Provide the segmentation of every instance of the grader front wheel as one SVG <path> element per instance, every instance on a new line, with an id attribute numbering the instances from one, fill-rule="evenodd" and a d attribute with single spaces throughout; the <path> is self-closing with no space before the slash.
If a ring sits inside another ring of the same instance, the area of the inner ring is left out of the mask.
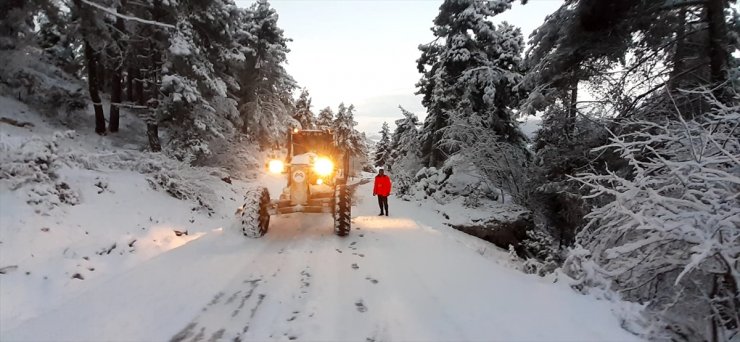
<path id="1" fill-rule="evenodd" d="M 243 234 L 248 237 L 253 238 L 258 238 L 262 236 L 268 231 L 270 219 L 268 208 L 270 201 L 269 193 L 267 189 L 263 187 L 257 187 L 247 191 L 245 195 L 245 201 L 242 207 L 240 221 Z"/>

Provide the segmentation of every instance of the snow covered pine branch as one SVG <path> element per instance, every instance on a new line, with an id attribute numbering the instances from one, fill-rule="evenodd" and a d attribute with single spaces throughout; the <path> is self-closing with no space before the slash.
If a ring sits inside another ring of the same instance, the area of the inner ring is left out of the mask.
<path id="1" fill-rule="evenodd" d="M 572 253 L 570 258 L 592 257 L 600 276 L 584 268 L 574 271 L 581 282 L 592 282 L 604 277 L 613 281 L 613 287 L 631 300 L 656 299 L 649 305 L 666 305 L 666 325 L 671 325 L 670 319 L 687 320 L 696 331 L 683 332 L 702 339 L 707 318 L 713 330 L 728 340 L 738 334 L 740 303 L 738 288 L 740 281 L 740 153 L 740 105 L 726 106 L 710 98 L 714 108 L 712 112 L 696 119 L 672 118 L 663 122 L 635 121 L 624 126 L 626 133 L 611 138 L 611 143 L 595 150 L 613 149 L 631 165 L 628 174 L 620 174 L 610 171 L 605 174 L 583 173 L 573 178 L 591 189 L 589 197 L 600 204 L 587 215 L 589 223 L 578 236 L 578 243 L 592 253 Z M 565 265 L 582 265 L 592 262 L 588 260 L 570 261 Z M 665 327 L 653 327 L 657 332 Z"/>

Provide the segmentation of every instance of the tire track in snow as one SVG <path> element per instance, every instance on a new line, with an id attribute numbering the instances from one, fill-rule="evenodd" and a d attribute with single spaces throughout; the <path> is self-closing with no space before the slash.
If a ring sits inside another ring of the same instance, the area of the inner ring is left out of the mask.
<path id="1" fill-rule="evenodd" d="M 208 339 L 240 341 L 250 339 L 264 339 L 268 329 L 272 338 L 281 335 L 290 339 L 298 338 L 300 331 L 292 328 L 299 320 L 312 318 L 314 313 L 304 313 L 311 286 L 312 277 L 310 265 L 318 262 L 313 254 L 313 249 L 319 247 L 315 242 L 334 238 L 330 225 L 326 226 L 326 233 L 310 224 L 306 225 L 289 217 L 279 221 L 269 234 L 259 241 L 265 244 L 259 253 L 248 259 L 248 263 L 239 277 L 215 296 L 190 323 L 172 337 L 170 341 L 201 341 Z M 266 302 L 270 304 L 266 310 L 271 311 L 262 313 L 262 308 Z M 256 333 L 254 329 L 257 325 L 256 321 L 260 321 L 260 329 Z M 311 238 L 305 239 L 305 234 Z"/>

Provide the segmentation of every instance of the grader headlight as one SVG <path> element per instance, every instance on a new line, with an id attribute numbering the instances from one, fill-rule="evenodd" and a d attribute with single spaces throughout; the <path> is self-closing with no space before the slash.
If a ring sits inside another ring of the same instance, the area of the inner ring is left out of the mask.
<path id="1" fill-rule="evenodd" d="M 283 172 L 284 170 L 284 163 L 280 160 L 275 159 L 269 161 L 268 166 L 269 171 L 272 173 L 278 174 Z"/>
<path id="2" fill-rule="evenodd" d="M 333 172 L 334 168 L 333 162 L 329 159 L 325 157 L 319 157 L 315 159 L 313 169 L 316 174 L 323 177 L 328 176 Z"/>

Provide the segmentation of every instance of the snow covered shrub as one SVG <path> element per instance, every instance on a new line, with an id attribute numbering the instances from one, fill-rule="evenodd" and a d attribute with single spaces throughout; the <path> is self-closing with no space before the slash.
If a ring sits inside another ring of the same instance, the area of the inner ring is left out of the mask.
<path id="1" fill-rule="evenodd" d="M 414 183 L 412 177 L 405 172 L 400 171 L 397 173 L 394 172 L 392 176 L 393 178 L 393 188 L 395 193 L 400 197 L 404 199 L 408 200 L 409 191 Z"/>
<path id="2" fill-rule="evenodd" d="M 456 131 L 460 131 L 465 133 L 457 133 L 459 142 L 455 147 L 459 149 L 458 153 L 446 161 L 444 165 L 453 165 L 458 169 L 471 176 L 483 180 L 492 187 L 503 190 L 501 201 L 506 202 L 508 195 L 516 204 L 525 204 L 529 196 L 526 190 L 525 183 L 528 178 L 529 170 L 528 166 L 531 158 L 530 154 L 523 145 L 503 141 L 499 136 L 492 134 L 481 125 L 470 124 L 455 128 Z"/>
<path id="3" fill-rule="evenodd" d="M 527 236 L 522 242 L 526 254 L 530 256 L 525 262 L 525 272 L 535 274 L 542 276 L 555 270 L 562 261 L 559 250 L 550 235 L 540 230 L 532 230 L 525 231 Z"/>
<path id="4" fill-rule="evenodd" d="M 439 203 L 448 203 L 456 198 L 462 197 L 465 205 L 472 207 L 477 207 L 485 200 L 498 200 L 498 190 L 489 184 L 486 179 L 475 173 L 475 169 L 463 162 L 457 163 L 459 157 L 452 157 L 442 168 L 438 169 L 433 167 L 420 169 L 412 179 L 401 178 L 395 180 L 396 184 L 400 181 L 400 186 L 406 189 L 406 197 L 419 199 L 432 198 Z"/>
<path id="5" fill-rule="evenodd" d="M 25 140 L 16 145 L 13 141 L 3 141 L 0 146 L 0 181 L 8 185 L 9 189 L 15 191 L 28 186 L 26 193 L 28 197 L 27 203 L 37 207 L 38 211 L 46 211 L 63 204 L 74 205 L 80 203 L 79 195 L 65 182 L 60 179 L 58 171 L 64 164 L 63 158 L 60 154 L 59 147 L 60 140 L 68 138 L 74 134 L 70 132 L 58 132 L 50 138 L 42 138 L 34 137 Z"/>
<path id="6" fill-rule="evenodd" d="M 675 338 L 694 340 L 728 340 L 738 336 L 740 321 L 740 265 L 740 140 L 737 135 L 740 124 L 740 98 L 736 95 L 735 104 L 731 106 L 710 100 L 715 108 L 700 118 L 688 120 L 678 115 L 660 122 L 636 121 L 626 125 L 624 132 L 596 151 L 615 150 L 628 162 L 629 168 L 620 172 L 580 173 L 575 179 L 591 190 L 588 197 L 599 204 L 585 217 L 590 221 L 578 235 L 577 241 L 591 252 L 594 270 L 583 277 L 605 277 L 626 299 L 650 303 L 648 308 L 657 315 L 653 336 L 660 339 Z M 580 258 L 584 253 L 571 252 L 571 260 Z"/>
<path id="7" fill-rule="evenodd" d="M 5 180 L 9 181 L 11 190 L 16 190 L 24 185 L 28 183 L 34 183 L 51 182 L 57 178 L 56 169 L 59 167 L 57 151 L 58 143 L 54 140 L 35 138 L 23 142 L 18 146 L 13 146 L 3 142 L 0 146 L 2 153 L 0 156 L 0 180 Z"/>
<path id="8" fill-rule="evenodd" d="M 444 182 L 452 173 L 451 167 L 445 170 L 439 170 L 433 167 L 428 168 L 421 168 L 416 174 L 414 178 L 414 189 L 416 193 L 424 196 L 424 198 L 430 196 L 440 190 Z"/>
<path id="9" fill-rule="evenodd" d="M 182 187 L 182 180 L 175 173 L 163 172 L 156 173 L 151 177 L 146 180 L 154 190 L 163 190 L 173 197 L 181 200 L 188 199 L 192 194 L 187 189 Z"/>
<path id="10" fill-rule="evenodd" d="M 585 226 L 586 221 L 583 217 L 587 214 L 588 208 L 582 198 L 587 192 L 580 188 L 580 184 L 568 177 L 585 169 L 596 169 L 601 170 L 607 165 L 612 166 L 625 164 L 617 154 L 604 152 L 594 153 L 593 149 L 604 145 L 608 142 L 609 133 L 605 128 L 609 124 L 598 118 L 599 113 L 587 113 L 573 117 L 569 113 L 567 101 L 556 101 L 544 110 L 542 125 L 536 134 L 531 147 L 534 153 L 534 160 L 528 165 L 527 176 L 523 186 L 528 197 L 524 205 L 533 212 L 537 229 L 550 234 L 562 249 L 574 245 L 576 233 Z"/>
<path id="11" fill-rule="evenodd" d="M 603 269 L 594 261 L 591 251 L 578 244 L 569 251 L 568 256 L 561 267 L 564 273 L 573 279 L 570 286 L 577 290 L 589 293 L 594 293 L 602 296 L 612 294 L 609 290 L 610 286 L 610 280 Z"/>
<path id="12" fill-rule="evenodd" d="M 58 67 L 54 66 L 42 52 L 35 48 L 25 46 L 24 50 L 8 51 L 0 51 L 0 74 L 0 93 L 18 99 L 31 106 L 39 108 L 46 114 L 54 114 L 82 109 L 87 106 L 84 92 L 81 83 Z"/>

